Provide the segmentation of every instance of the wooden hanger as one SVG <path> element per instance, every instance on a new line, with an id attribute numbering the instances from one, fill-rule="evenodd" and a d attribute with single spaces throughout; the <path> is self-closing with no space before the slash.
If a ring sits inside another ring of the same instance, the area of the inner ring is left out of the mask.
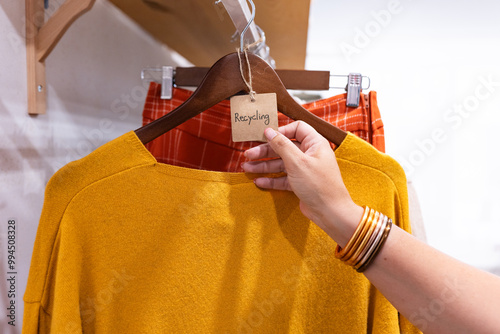
<path id="1" fill-rule="evenodd" d="M 240 70 L 240 65 L 237 53 L 231 53 L 218 60 L 210 69 L 199 86 L 185 102 L 168 114 L 134 131 L 143 144 L 145 144 L 194 117 L 218 103 L 242 91 L 248 92 L 248 88 L 242 78 Z M 347 133 L 313 114 L 298 104 L 288 92 L 276 73 L 266 62 L 256 55 L 249 53 L 248 57 L 252 75 L 252 88 L 257 93 L 276 93 L 278 110 L 294 120 L 301 120 L 307 123 L 332 143 L 340 145 Z M 246 63 L 242 54 L 243 72 L 247 74 Z"/>

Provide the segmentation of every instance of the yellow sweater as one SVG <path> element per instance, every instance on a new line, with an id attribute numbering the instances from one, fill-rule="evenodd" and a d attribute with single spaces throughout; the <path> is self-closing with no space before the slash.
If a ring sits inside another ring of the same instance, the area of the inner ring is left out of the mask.
<path id="1" fill-rule="evenodd" d="M 194 170 L 157 163 L 132 131 L 101 147 L 86 157 L 63 167 L 51 179 L 46 189 L 45 201 L 35 243 L 26 292 L 23 333 L 233 333 L 418 333 L 364 277 L 334 257 L 335 243 L 319 228 L 301 214 L 296 196 L 289 192 L 260 190 L 252 182 L 255 175 Z M 406 183 L 404 172 L 396 162 L 350 133 L 335 152 L 346 185 L 355 201 L 385 213 L 404 229 L 409 231 Z"/>

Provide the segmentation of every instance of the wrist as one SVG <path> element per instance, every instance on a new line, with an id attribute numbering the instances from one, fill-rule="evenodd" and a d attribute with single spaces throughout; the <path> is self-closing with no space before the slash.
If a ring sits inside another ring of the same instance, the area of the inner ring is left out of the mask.
<path id="1" fill-rule="evenodd" d="M 325 213 L 322 220 L 322 224 L 325 228 L 325 232 L 341 247 L 344 247 L 352 236 L 363 216 L 364 208 L 351 201 L 349 204 L 340 206 L 338 205 L 331 205 Z"/>

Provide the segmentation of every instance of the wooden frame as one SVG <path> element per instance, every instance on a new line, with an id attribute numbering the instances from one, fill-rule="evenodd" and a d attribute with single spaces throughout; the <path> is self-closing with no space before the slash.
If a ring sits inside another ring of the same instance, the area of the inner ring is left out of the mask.
<path id="1" fill-rule="evenodd" d="M 90 10 L 94 4 L 96 0 L 66 0 L 45 24 L 44 19 L 43 0 L 26 0 L 26 39 L 27 61 L 27 71 L 28 111 L 29 115 L 45 114 L 46 110 L 46 91 L 45 68 L 45 60 L 57 44 L 66 31 L 76 19 L 86 12 Z"/>

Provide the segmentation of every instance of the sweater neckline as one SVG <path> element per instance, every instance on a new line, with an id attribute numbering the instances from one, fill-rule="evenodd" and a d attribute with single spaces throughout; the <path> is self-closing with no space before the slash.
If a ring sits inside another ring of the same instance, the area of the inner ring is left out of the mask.
<path id="1" fill-rule="evenodd" d="M 284 173 L 262 174 L 239 172 L 229 172 L 205 170 L 179 166 L 159 162 L 151 153 L 140 140 L 137 136 L 134 131 L 131 131 L 126 134 L 127 139 L 131 144 L 137 155 L 143 158 L 146 165 L 153 165 L 157 170 L 159 172 L 173 176 L 188 179 L 193 179 L 234 184 L 247 183 L 253 183 L 253 180 L 258 177 L 275 177 L 284 176 Z M 341 159 L 353 140 L 354 135 L 349 132 L 343 141 L 335 150 L 336 157 Z"/>

